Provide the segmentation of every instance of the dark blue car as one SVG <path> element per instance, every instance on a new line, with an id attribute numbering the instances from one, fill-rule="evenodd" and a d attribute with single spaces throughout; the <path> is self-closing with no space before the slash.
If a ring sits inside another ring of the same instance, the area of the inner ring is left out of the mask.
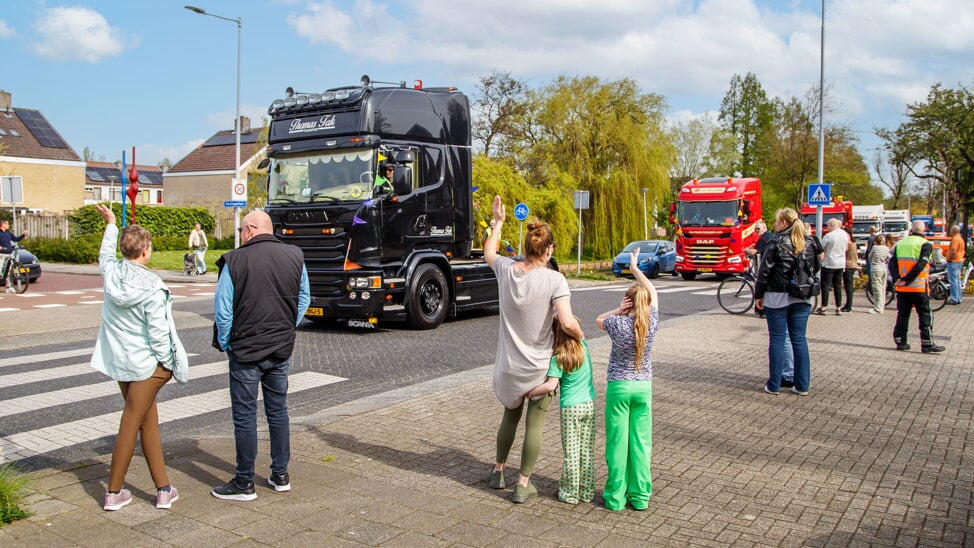
<path id="1" fill-rule="evenodd" d="M 658 277 L 661 272 L 669 272 L 675 276 L 676 252 L 674 243 L 663 240 L 643 240 L 629 243 L 614 259 L 612 265 L 613 273 L 618 276 L 631 276 L 630 263 L 630 254 L 634 249 L 639 248 L 638 267 L 647 277 L 654 278 Z"/>

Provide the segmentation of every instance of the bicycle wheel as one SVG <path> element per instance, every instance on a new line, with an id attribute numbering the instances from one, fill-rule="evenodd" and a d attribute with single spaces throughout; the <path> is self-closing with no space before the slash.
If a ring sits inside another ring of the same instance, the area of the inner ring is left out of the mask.
<path id="1" fill-rule="evenodd" d="M 18 262 L 13 262 L 9 268 L 9 273 L 10 285 L 18 295 L 25 292 L 29 283 L 27 267 Z"/>
<path id="2" fill-rule="evenodd" d="M 871 305 L 875 305 L 876 296 L 874 295 L 871 284 L 867 284 L 864 289 L 866 297 L 868 301 Z"/>
<path id="3" fill-rule="evenodd" d="M 886 307 L 890 306 L 895 299 L 896 292 L 895 285 L 892 281 L 888 279 L 886 289 Z"/>
<path id="4" fill-rule="evenodd" d="M 949 289 L 943 280 L 939 280 L 930 285 L 930 292 L 929 296 L 930 300 L 930 309 L 933 311 L 937 311 L 945 307 L 949 296 Z"/>
<path id="5" fill-rule="evenodd" d="M 723 309 L 729 313 L 734 314 L 743 314 L 750 310 L 754 303 L 754 298 L 753 287 L 750 281 L 737 275 L 723 280 L 719 285 L 717 293 L 718 302 Z"/>

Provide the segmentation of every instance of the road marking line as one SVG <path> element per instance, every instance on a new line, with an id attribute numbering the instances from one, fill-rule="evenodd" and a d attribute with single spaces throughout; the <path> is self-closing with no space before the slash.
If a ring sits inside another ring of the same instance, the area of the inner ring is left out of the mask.
<path id="1" fill-rule="evenodd" d="M 38 298 L 44 296 L 44 295 L 45 294 L 36 292 L 34 293 L 12 294 L 8 294 L 15 297 L 22 298 Z"/>
<path id="2" fill-rule="evenodd" d="M 712 296 L 716 296 L 718 292 L 718 290 L 714 289 L 715 290 L 696 292 L 692 293 L 693 295 Z"/>
<path id="3" fill-rule="evenodd" d="M 43 305 L 34 305 L 33 308 L 38 308 L 43 309 L 52 308 L 65 307 L 68 305 L 64 304 L 45 304 Z"/>
<path id="4" fill-rule="evenodd" d="M 82 291 L 71 291 L 65 290 L 67 291 L 58 291 L 54 292 L 55 294 L 64 295 L 75 295 L 84 294 L 84 292 Z"/>
<path id="5" fill-rule="evenodd" d="M 24 432 L 0 438 L 0 462 L 11 462 L 35 455 L 49 452 L 98 439 L 117 435 L 121 415 L 121 411 L 111 413 Z M 162 424 L 227 408 L 230 406 L 228 388 L 180 398 L 158 403 L 159 423 Z M 343 378 L 314 372 L 305 372 L 290 376 L 288 393 L 291 394 L 347 380 Z"/>
<path id="6" fill-rule="evenodd" d="M 31 363 L 83 356 L 85 355 L 90 356 L 93 351 L 93 347 L 92 347 L 44 353 L 7 358 L 0 359 L 0 367 L 12 365 L 18 365 L 27 363 L 27 359 Z"/>
<path id="7" fill-rule="evenodd" d="M 82 301 L 77 304 L 87 304 L 85 305 L 94 304 L 103 304 L 104 301 L 102 300 L 97 300 L 93 301 Z"/>
<path id="8" fill-rule="evenodd" d="M 3 401 L 3 406 L 0 410 L 0 418 L 8 416 L 69 403 L 74 403 L 119 393 L 119 386 L 117 381 L 108 381 L 14 398 Z M 213 362 L 190 367 L 190 381 L 197 379 L 223 374 L 227 374 L 228 368 L 227 360 L 217 362 Z M 3 386 L 14 386 L 7 382 L 7 377 L 3 377 Z M 97 371 L 83 364 L 88 369 L 84 373 Z M 32 372 L 24 375 L 34 374 L 39 372 Z M 34 381 L 23 381 L 19 384 Z M 19 375 L 10 375 L 11 378 Z M 78 366 L 68 366 L 74 368 Z"/>
<path id="9" fill-rule="evenodd" d="M 0 308 L 0 312 L 9 312 L 18 311 L 21 309 L 17 308 Z"/>

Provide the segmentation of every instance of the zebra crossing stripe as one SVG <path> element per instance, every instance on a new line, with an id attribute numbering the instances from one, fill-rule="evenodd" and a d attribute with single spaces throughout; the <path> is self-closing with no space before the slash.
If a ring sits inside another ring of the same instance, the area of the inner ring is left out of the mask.
<path id="1" fill-rule="evenodd" d="M 10 374 L 2 376 L 0 383 L 4 388 L 37 382 L 47 381 L 93 373 L 97 372 L 89 366 L 89 362 L 85 362 L 69 365 L 35 370 L 22 373 Z M 199 355 L 195 353 L 190 353 L 186 355 L 191 358 Z M 17 363 L 34 363 L 22 359 Z M 191 375 L 195 370 L 193 368 Z"/>
<path id="2" fill-rule="evenodd" d="M 93 352 L 93 347 L 76 349 L 23 356 L 0 359 L 0 367 L 23 364 L 27 362 L 33 363 L 82 356 L 90 356 Z"/>
<path id="3" fill-rule="evenodd" d="M 79 402 L 120 393 L 118 384 L 115 380 L 92 384 L 4 400 L 3 406 L 0 410 L 0 418 L 8 416 L 69 403 Z M 220 361 L 190 367 L 190 381 L 194 380 L 228 373 L 228 365 L 226 361 Z M 68 366 L 72 371 L 82 366 L 86 369 L 85 373 L 96 372 L 85 363 L 72 366 Z M 8 377 L 14 377 L 18 375 L 10 375 L 3 380 L 3 386 L 11 386 L 7 381 Z M 23 375 L 35 375 L 39 372 L 31 372 Z"/>
<path id="4" fill-rule="evenodd" d="M 0 463 L 20 460 L 24 458 L 57 450 L 101 438 L 116 436 L 121 416 L 121 411 L 111 413 L 15 434 L 0 438 Z M 157 403 L 160 423 L 161 424 L 220 410 L 229 407 L 228 389 L 223 389 Z M 347 380 L 343 378 L 314 372 L 304 372 L 290 376 L 288 393 L 291 394 Z"/>

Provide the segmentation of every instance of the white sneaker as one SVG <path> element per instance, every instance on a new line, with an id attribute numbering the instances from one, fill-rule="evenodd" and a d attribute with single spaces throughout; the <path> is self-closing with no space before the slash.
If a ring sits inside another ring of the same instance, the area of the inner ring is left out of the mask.
<path id="1" fill-rule="evenodd" d="M 875 309 L 871 309 L 867 312 L 870 314 L 878 314 L 878 313 Z"/>
<path id="2" fill-rule="evenodd" d="M 15 293 L 15 289 L 12 287 L 6 287 L 6 293 Z"/>

